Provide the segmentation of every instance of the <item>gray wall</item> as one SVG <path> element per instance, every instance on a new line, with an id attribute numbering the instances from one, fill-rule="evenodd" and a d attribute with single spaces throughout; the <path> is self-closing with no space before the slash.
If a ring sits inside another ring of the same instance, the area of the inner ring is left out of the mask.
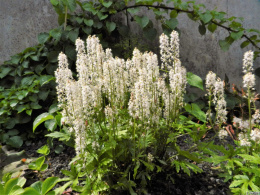
<path id="1" fill-rule="evenodd" d="M 254 48 L 250 47 L 246 47 L 245 49 L 241 50 L 239 46 L 242 42 L 237 42 L 233 44 L 228 52 L 221 51 L 218 44 L 218 40 L 224 39 L 227 34 L 227 32 L 222 29 L 218 29 L 214 34 L 207 32 L 206 36 L 201 36 L 197 30 L 199 23 L 194 22 L 187 18 L 186 14 L 182 14 L 178 17 L 179 23 L 179 28 L 181 31 L 181 40 L 180 42 L 181 58 L 183 65 L 187 67 L 188 71 L 191 71 L 203 77 L 210 70 L 214 71 L 223 79 L 226 73 L 231 82 L 241 86 L 242 82 L 242 65 L 243 53 L 248 50 Z M 10 56 L 22 51 L 27 47 L 32 46 L 37 43 L 37 34 L 41 32 L 45 32 L 57 26 L 57 17 L 50 4 L 49 0 L 0 0 L 0 64 L 9 59 Z M 212 1 L 202 0 L 197 0 L 197 3 L 204 3 L 210 10 L 215 8 L 219 11 L 227 12 L 229 16 L 244 17 L 244 27 L 260 29 L 260 0 L 252 0 L 248 1 L 240 0 L 216 0 Z M 255 68 L 260 67 L 260 58 L 254 64 Z M 257 79 L 258 91 L 260 90 L 259 79 Z M 161 32 L 158 22 L 157 24 L 159 32 Z"/>
<path id="2" fill-rule="evenodd" d="M 55 12 L 52 7 L 49 0 L 0 0 L 0 64 L 9 59 L 13 55 L 17 53 L 21 52 L 26 48 L 37 44 L 37 35 L 41 32 L 45 32 L 53 28 L 58 26 L 57 19 Z"/>

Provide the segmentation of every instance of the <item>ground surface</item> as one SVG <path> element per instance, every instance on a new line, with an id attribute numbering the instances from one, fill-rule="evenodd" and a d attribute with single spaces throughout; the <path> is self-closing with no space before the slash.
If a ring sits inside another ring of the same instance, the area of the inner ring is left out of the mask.
<path id="1" fill-rule="evenodd" d="M 218 177 L 218 170 L 214 169 L 212 164 L 205 162 L 202 163 L 197 165 L 205 172 L 198 174 L 192 173 L 190 178 L 187 174 L 181 172 L 177 173 L 162 172 L 157 175 L 155 179 L 150 183 L 148 191 L 148 195 L 163 195 L 172 194 L 183 195 L 181 194 L 190 195 L 218 194 L 220 195 L 231 194 L 229 191 L 230 182 L 224 183 L 223 179 Z M 64 150 L 59 154 L 55 153 L 52 149 L 48 157 L 48 161 L 49 167 L 42 175 L 43 179 L 52 176 L 65 177 L 61 172 L 62 169 L 66 169 L 69 170 L 69 166 L 68 164 L 73 157 L 75 156 L 75 152 L 73 148 L 64 145 Z M 38 157 L 39 155 L 36 151 L 37 149 L 46 144 L 46 139 L 42 139 L 36 140 L 32 144 L 28 146 L 24 145 L 20 150 L 26 151 L 24 156 L 24 152 L 21 158 L 25 158 L 30 159 Z M 21 173 L 27 180 L 26 186 L 28 186 L 40 179 L 40 175 L 29 169 L 26 169 Z M 188 147 L 187 142 L 180 141 L 183 148 Z M 171 174 L 172 180 L 166 180 L 167 175 Z M 55 140 L 53 143 L 54 146 L 62 143 Z M 74 195 L 77 193 L 69 192 L 65 195 Z M 230 138 L 228 142 L 233 142 Z"/>

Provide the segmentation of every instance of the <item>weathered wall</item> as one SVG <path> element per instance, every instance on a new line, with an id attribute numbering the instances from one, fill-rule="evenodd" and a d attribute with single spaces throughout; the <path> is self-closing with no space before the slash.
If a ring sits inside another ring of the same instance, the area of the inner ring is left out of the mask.
<path id="1" fill-rule="evenodd" d="M 9 59 L 10 56 L 20 52 L 26 48 L 37 44 L 37 35 L 41 32 L 45 32 L 57 26 L 57 17 L 51 5 L 49 0 L 0 0 L 0 64 Z"/>
<path id="2" fill-rule="evenodd" d="M 243 49 L 239 48 L 242 41 L 234 42 L 230 47 L 229 51 L 225 52 L 221 50 L 218 44 L 218 41 L 225 38 L 228 34 L 227 32 L 220 28 L 213 34 L 209 32 L 204 36 L 200 36 L 198 29 L 199 24 L 189 20 L 185 14 L 179 21 L 179 27 L 183 33 L 181 35 L 181 51 L 182 61 L 184 65 L 187 64 L 190 72 L 192 71 L 203 77 L 210 70 L 216 72 L 223 80 L 226 73 L 229 78 L 231 84 L 234 83 L 242 87 L 242 61 L 244 52 L 250 49 L 255 49 L 249 46 Z M 223 11 L 227 13 L 228 17 L 235 16 L 244 18 L 243 24 L 245 28 L 253 28 L 260 29 L 260 0 L 254 0 L 247 1 L 239 0 L 217 0 L 213 1 L 201 0 L 197 0 L 196 2 L 205 4 L 207 8 L 212 9 L 216 8 L 219 11 Z M 254 68 L 260 67 L 260 58 L 254 64 Z M 260 79 L 257 77 L 257 88 L 260 92 Z"/>
<path id="3" fill-rule="evenodd" d="M 214 71 L 223 79 L 226 73 L 229 78 L 231 83 L 235 83 L 241 86 L 242 80 L 242 61 L 244 51 L 254 48 L 247 47 L 242 51 L 239 46 L 241 42 L 237 42 L 233 44 L 228 52 L 221 51 L 218 44 L 218 40 L 224 39 L 227 34 L 227 32 L 219 28 L 214 34 L 207 32 L 206 36 L 201 36 L 197 29 L 200 24 L 189 20 L 186 14 L 182 14 L 178 17 L 179 23 L 179 27 L 181 31 L 181 58 L 183 65 L 187 67 L 189 72 L 191 71 L 203 77 L 210 70 Z M 9 59 L 9 56 L 21 51 L 27 47 L 31 46 L 37 43 L 37 33 L 44 32 L 58 25 L 56 15 L 51 6 L 49 0 L 0 0 L 0 64 L 4 61 Z M 219 11 L 227 12 L 229 16 L 244 17 L 244 26 L 247 28 L 253 28 L 260 29 L 260 0 L 254 0 L 247 1 L 241 0 L 216 0 L 212 1 L 204 0 L 197 0 L 197 3 L 204 3 L 210 10 L 215 8 Z M 254 63 L 254 67 L 260 67 L 260 58 Z M 259 80 L 257 78 L 258 90 L 260 92 Z M 157 24 L 159 29 L 160 29 L 159 24 Z"/>

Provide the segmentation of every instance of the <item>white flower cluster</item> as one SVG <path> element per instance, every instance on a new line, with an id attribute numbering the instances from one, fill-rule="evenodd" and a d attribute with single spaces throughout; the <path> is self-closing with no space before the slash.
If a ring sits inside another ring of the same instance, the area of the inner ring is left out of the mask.
<path id="1" fill-rule="evenodd" d="M 154 160 L 154 156 L 150 153 L 148 153 L 147 158 L 148 158 L 148 162 L 152 162 Z"/>
<path id="2" fill-rule="evenodd" d="M 254 53 L 252 51 L 248 51 L 244 54 L 243 63 L 243 72 L 245 75 L 243 77 L 243 87 L 247 88 L 248 89 L 254 89 L 255 85 L 255 75 L 252 73 L 253 69 L 253 61 Z"/>
<path id="3" fill-rule="evenodd" d="M 260 130 L 257 128 L 255 128 L 255 129 L 251 131 L 250 135 L 251 139 L 257 143 L 258 145 L 260 142 Z"/>
<path id="4" fill-rule="evenodd" d="M 252 116 L 253 121 L 254 119 L 254 123 L 259 124 L 260 122 L 260 114 L 259 109 L 256 109 L 254 114 Z"/>
<path id="5" fill-rule="evenodd" d="M 240 142 L 241 147 L 242 146 L 251 146 L 251 143 L 247 135 L 247 133 L 243 132 L 242 132 L 238 134 L 238 138 Z"/>
<path id="6" fill-rule="evenodd" d="M 221 82 L 221 79 L 216 77 L 216 74 L 210 71 L 207 75 L 206 78 L 206 88 L 208 92 L 208 94 L 207 95 L 211 97 L 213 96 L 213 103 L 215 104 L 216 114 L 216 124 L 221 124 L 225 122 L 227 118 L 226 115 L 227 115 L 226 106 L 226 102 L 224 96 L 224 84 L 222 80 Z M 210 117 L 209 115 L 208 118 Z"/>
<path id="7" fill-rule="evenodd" d="M 220 130 L 218 135 L 220 139 L 223 139 L 228 136 L 228 134 L 227 130 L 223 129 Z"/>
<path id="8" fill-rule="evenodd" d="M 246 146 L 250 146 L 251 145 L 250 140 L 252 140 L 256 142 L 258 145 L 260 142 L 260 130 L 257 128 L 252 129 L 250 133 L 250 137 L 248 137 L 248 130 L 250 129 L 249 122 L 248 120 L 243 120 L 239 118 L 235 117 L 233 119 L 234 126 L 240 129 L 243 132 L 240 132 L 238 137 L 240 141 L 240 145 Z M 260 116 L 259 111 L 260 110 L 256 110 L 255 114 L 251 117 L 257 122 L 258 121 Z M 254 125 L 254 124 L 255 123 L 251 124 Z"/>
<path id="9" fill-rule="evenodd" d="M 169 81 L 170 87 L 166 87 L 165 77 L 160 77 L 157 57 L 155 54 L 149 53 L 142 54 L 136 49 L 134 50 L 132 62 L 128 62 L 132 68 L 129 68 L 130 74 L 130 82 L 134 83 L 129 104 L 129 112 L 131 116 L 148 121 L 148 123 L 158 123 L 161 115 L 162 105 L 160 108 L 159 101 L 161 96 L 164 103 L 163 110 L 163 116 L 169 120 L 175 118 L 183 106 L 183 98 L 185 91 L 187 81 L 186 78 L 186 69 L 182 67 L 179 58 L 179 38 L 177 32 L 173 31 L 169 39 L 166 35 L 162 34 L 160 38 L 161 57 L 162 65 L 165 69 L 169 70 Z"/>
<path id="10" fill-rule="evenodd" d="M 253 59 L 254 55 L 253 51 L 249 50 L 250 51 L 245 52 L 243 60 L 243 73 L 245 73 L 252 72 L 253 70 Z"/>
<path id="11" fill-rule="evenodd" d="M 179 58 L 179 36 L 177 32 L 173 31 L 170 36 L 170 38 L 163 34 L 160 37 L 160 51 L 162 64 L 162 68 L 169 72 L 169 82 L 170 88 L 167 88 L 165 83 L 163 79 L 158 80 L 158 86 L 164 102 L 164 111 L 163 113 L 165 118 L 169 119 L 173 119 L 177 116 L 180 109 L 184 106 L 183 101 L 183 97 L 186 91 L 187 78 L 186 75 L 186 70 L 182 65 L 181 67 L 181 62 Z M 167 77 L 164 74 L 163 78 Z"/>
<path id="12" fill-rule="evenodd" d="M 161 63 L 162 61 L 161 69 L 164 69 L 168 71 L 172 69 L 175 64 L 180 63 L 179 58 L 179 37 L 178 32 L 174 31 L 173 31 L 170 36 L 170 39 L 167 35 L 163 34 L 160 37 L 160 45 Z"/>
<path id="13" fill-rule="evenodd" d="M 183 105 L 183 96 L 185 92 L 186 82 L 186 69 L 182 67 L 179 58 L 179 42 L 178 33 L 174 31 L 171 35 L 170 39 L 165 35 L 160 36 L 161 44 L 162 62 L 167 65 L 169 72 L 169 88 L 166 84 L 165 77 L 160 76 L 157 55 L 151 53 L 142 53 L 137 49 L 134 50 L 132 59 L 127 61 L 118 58 L 114 58 L 110 49 L 104 51 L 97 37 L 93 36 L 89 36 L 86 41 L 86 47 L 84 41 L 77 39 L 76 44 L 77 57 L 76 66 L 78 81 L 74 80 L 71 72 L 68 67 L 68 62 L 66 57 L 62 52 L 59 56 L 59 67 L 55 73 L 57 84 L 57 89 L 59 105 L 63 108 L 63 121 L 70 126 L 70 130 L 75 132 L 76 140 L 76 150 L 77 154 L 84 152 L 86 141 L 87 133 L 93 133 L 91 129 L 95 119 L 103 109 L 106 117 L 111 124 L 118 115 L 118 110 L 122 108 L 127 102 L 127 94 L 131 93 L 131 97 L 128 103 L 128 108 L 129 114 L 133 117 L 141 120 L 148 124 L 157 124 L 162 115 L 170 121 L 178 114 L 179 110 Z"/>
<path id="14" fill-rule="evenodd" d="M 137 79 L 131 91 L 131 96 L 128 109 L 131 116 L 138 118 L 149 123 L 158 123 L 159 121 L 161 109 L 159 106 L 159 94 L 158 90 L 157 83 L 159 76 L 159 71 L 157 57 L 154 53 L 146 53 L 142 54 L 136 51 L 141 59 L 138 60 L 134 58 L 136 62 L 132 62 L 133 66 L 130 70 L 131 74 L 129 75 L 133 76 L 133 80 Z M 137 69 L 135 65 L 140 66 L 138 71 L 135 76 L 133 74 Z M 131 71 L 132 68 L 135 71 Z M 136 79 L 136 75 L 138 76 Z"/>
<path id="15" fill-rule="evenodd" d="M 234 126 L 240 129 L 241 129 L 241 130 L 246 132 L 250 127 L 249 125 L 249 121 L 247 120 L 243 120 L 239 118 L 235 117 L 233 119 Z"/>

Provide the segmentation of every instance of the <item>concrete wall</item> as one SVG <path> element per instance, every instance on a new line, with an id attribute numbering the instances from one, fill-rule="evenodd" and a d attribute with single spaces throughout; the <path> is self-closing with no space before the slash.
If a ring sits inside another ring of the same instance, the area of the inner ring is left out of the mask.
<path id="1" fill-rule="evenodd" d="M 0 64 L 9 59 L 13 55 L 22 51 L 26 48 L 37 44 L 37 35 L 41 32 L 45 32 L 53 28 L 58 26 L 57 17 L 51 5 L 49 0 L 0 0 Z"/>
<path id="2" fill-rule="evenodd" d="M 241 50 L 239 46 L 242 42 L 235 42 L 230 48 L 229 52 L 223 52 L 218 45 L 218 40 L 223 39 L 227 36 L 227 32 L 220 28 L 213 34 L 209 32 L 204 36 L 201 36 L 198 31 L 199 23 L 193 22 L 185 14 L 182 14 L 178 17 L 179 23 L 178 27 L 181 31 L 181 47 L 180 47 L 182 64 L 187 67 L 188 71 L 191 71 L 205 78 L 206 73 L 210 70 L 215 72 L 223 79 L 226 73 L 229 78 L 231 83 L 235 83 L 241 86 L 242 82 L 242 66 L 243 52 L 254 48 L 248 47 L 243 50 Z M 51 6 L 49 0 L 0 0 L 0 64 L 12 55 L 22 51 L 27 47 L 32 46 L 37 43 L 37 34 L 41 32 L 45 32 L 58 25 L 56 15 Z M 196 3 L 204 3 L 208 9 L 212 9 L 216 8 L 217 11 L 225 11 L 229 16 L 244 17 L 244 27 L 260 29 L 260 0 L 252 0 L 248 1 L 240 0 L 216 0 L 212 1 L 206 0 L 197 0 Z M 255 68 L 260 67 L 260 58 L 254 64 Z M 257 78 L 258 91 L 260 91 L 259 80 Z M 158 22 L 157 25 L 160 33 L 161 32 Z"/>

